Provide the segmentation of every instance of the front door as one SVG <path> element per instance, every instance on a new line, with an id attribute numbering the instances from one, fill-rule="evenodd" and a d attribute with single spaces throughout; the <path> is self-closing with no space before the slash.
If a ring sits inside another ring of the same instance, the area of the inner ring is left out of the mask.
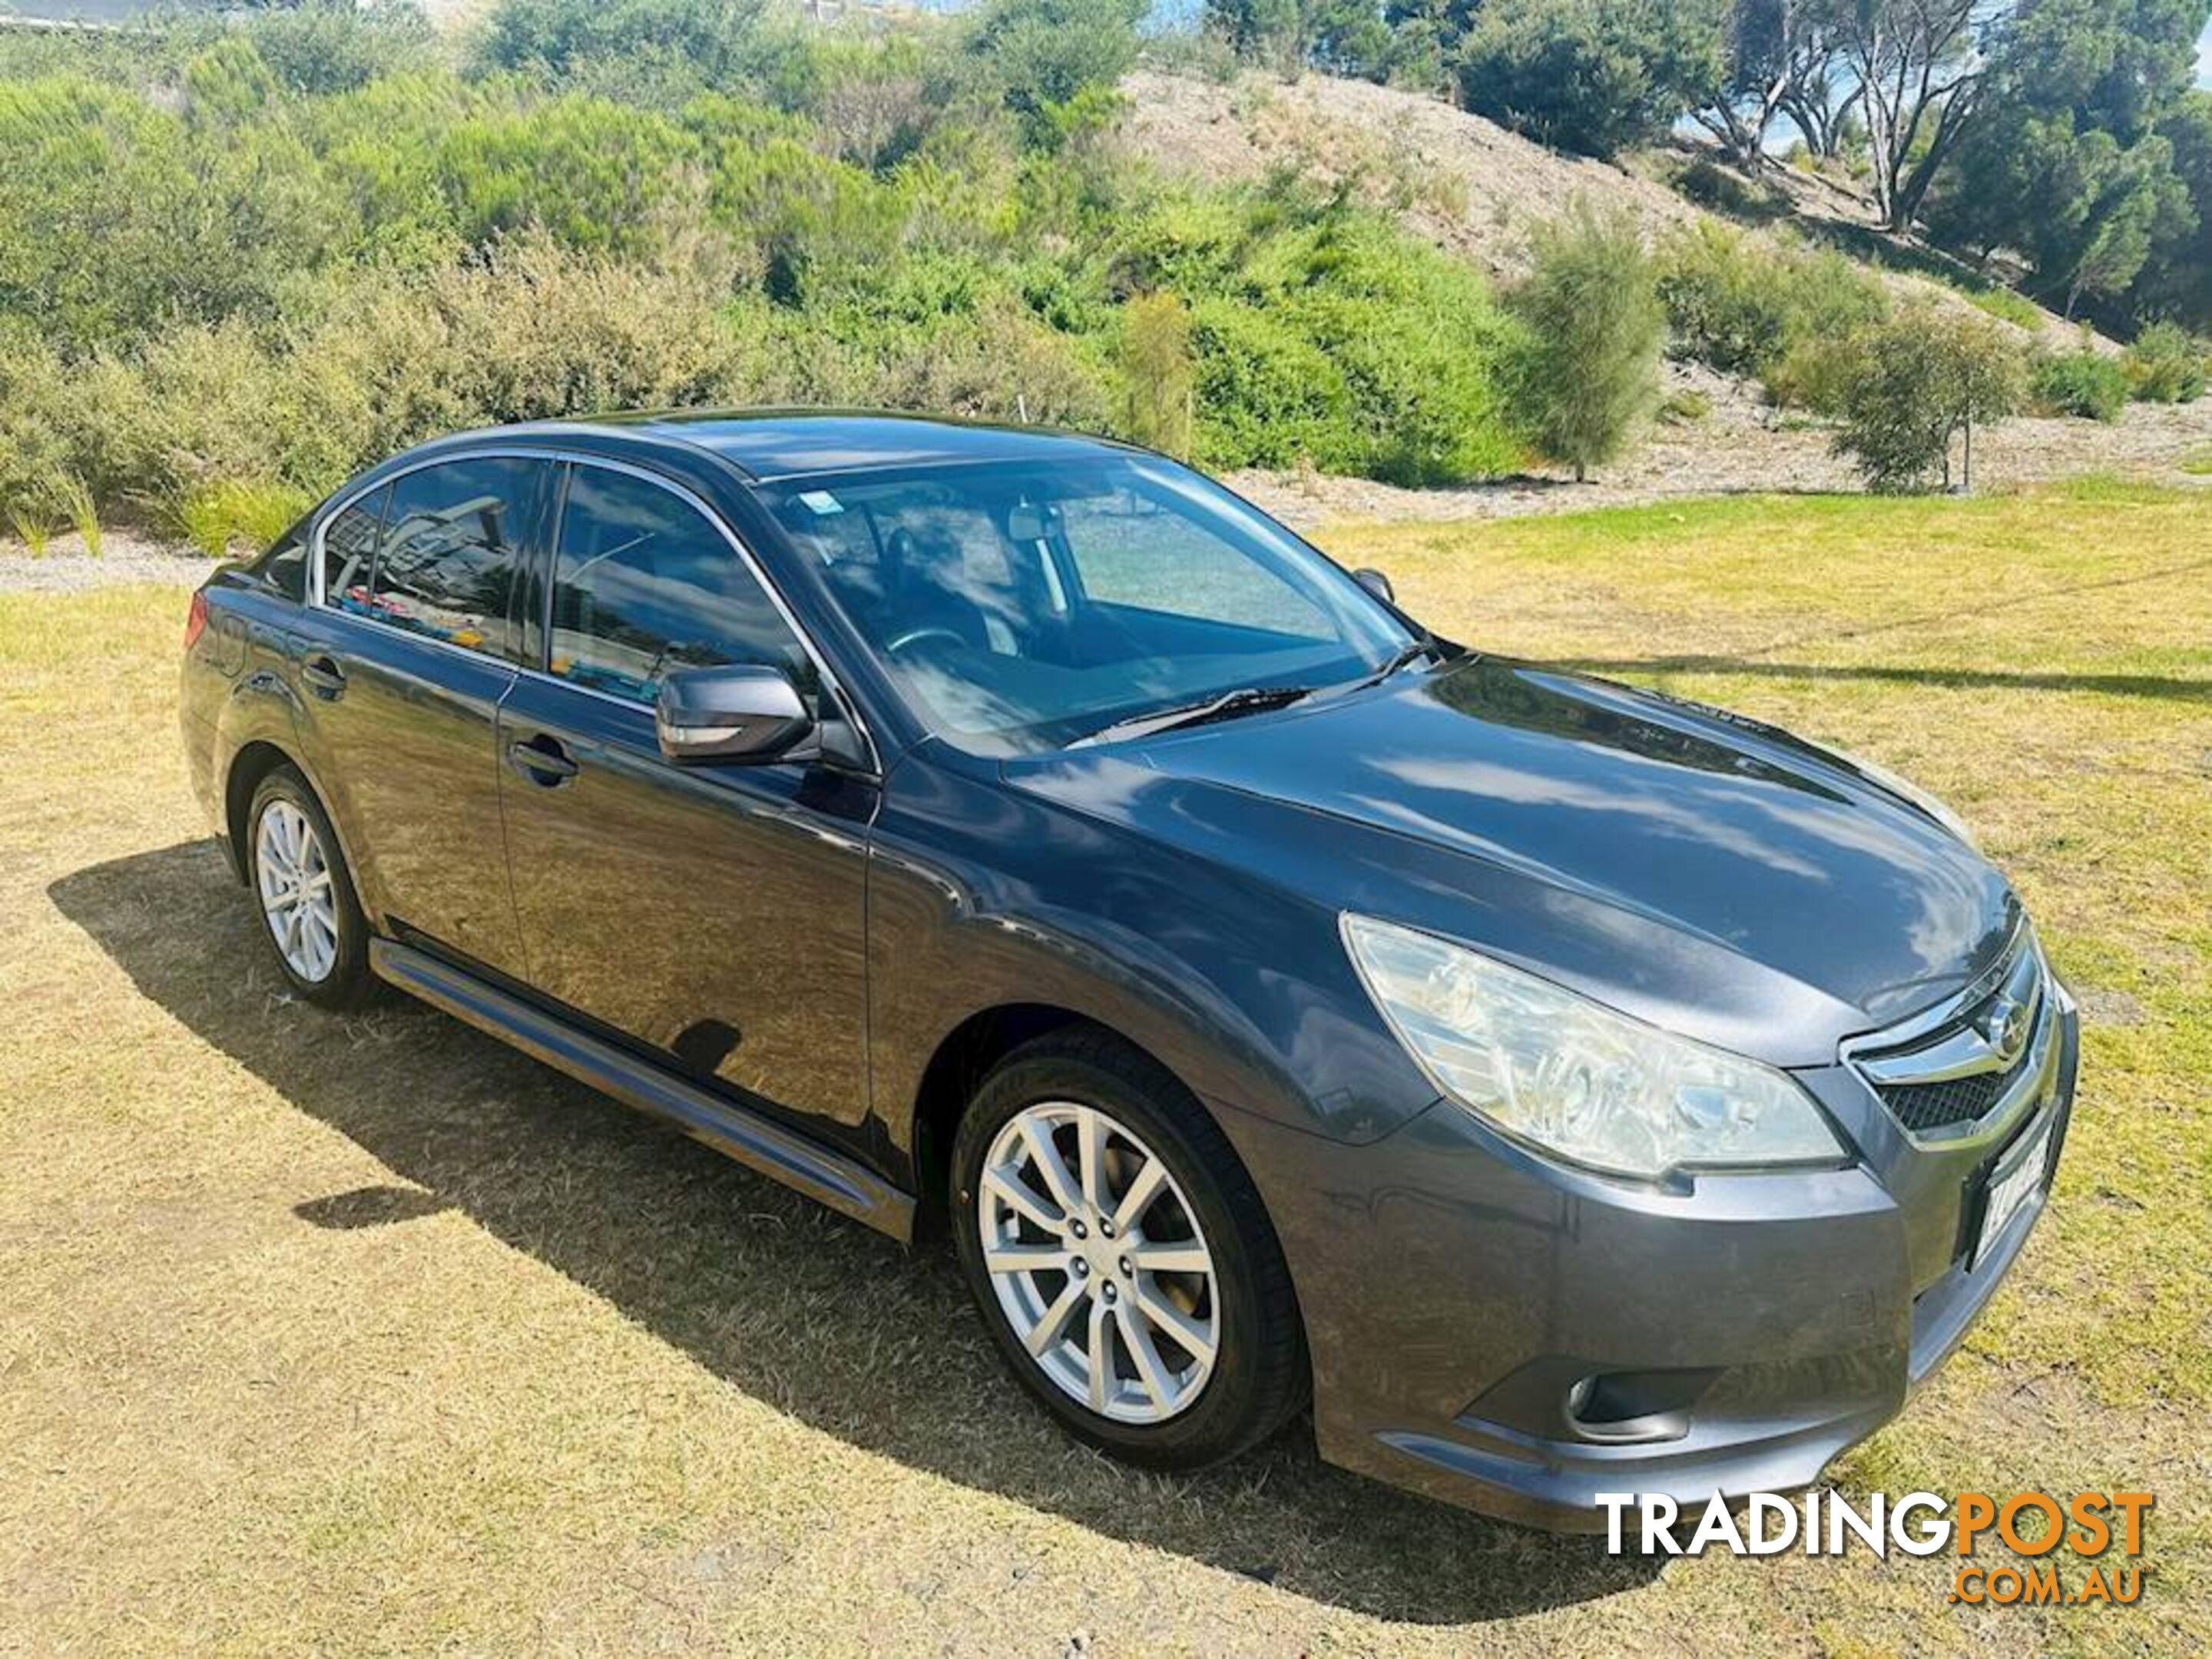
<path id="1" fill-rule="evenodd" d="M 649 1048 L 698 1081 L 754 1095 L 801 1115 L 854 1128 L 867 1116 L 865 956 L 866 837 L 878 798 L 874 782 L 811 761 L 678 767 L 659 753 L 652 708 L 660 676 L 677 668 L 740 663 L 775 664 L 814 690 L 812 661 L 730 538 L 685 496 L 637 474 L 577 461 L 570 469 L 555 544 L 544 676 L 524 675 L 501 708 L 501 798 L 511 874 L 532 986 Z"/>

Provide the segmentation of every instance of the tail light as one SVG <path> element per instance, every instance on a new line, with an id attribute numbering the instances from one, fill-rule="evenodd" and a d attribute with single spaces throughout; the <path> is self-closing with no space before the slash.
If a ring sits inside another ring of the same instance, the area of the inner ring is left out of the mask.
<path id="1" fill-rule="evenodd" d="M 184 641 L 185 649 L 188 653 L 200 639 L 208 624 L 208 607 L 204 592 L 195 591 L 190 599 Z"/>

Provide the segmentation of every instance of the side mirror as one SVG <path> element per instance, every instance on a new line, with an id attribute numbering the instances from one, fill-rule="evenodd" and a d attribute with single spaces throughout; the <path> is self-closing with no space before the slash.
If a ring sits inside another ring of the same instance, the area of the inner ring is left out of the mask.
<path id="1" fill-rule="evenodd" d="M 1395 605 L 1395 590 L 1389 578 L 1381 570 L 1371 568 L 1362 568 L 1352 572 L 1353 579 L 1374 597 L 1386 604 Z"/>
<path id="2" fill-rule="evenodd" d="M 787 752 L 813 729 L 813 718 L 787 674 L 778 667 L 750 665 L 684 670 L 669 674 L 661 683 L 656 705 L 656 732 L 664 756 L 674 762 L 736 763 L 770 761 Z"/>

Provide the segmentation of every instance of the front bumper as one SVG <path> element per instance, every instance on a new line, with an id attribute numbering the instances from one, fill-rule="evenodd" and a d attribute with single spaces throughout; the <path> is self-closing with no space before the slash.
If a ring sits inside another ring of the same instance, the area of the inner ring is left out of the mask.
<path id="1" fill-rule="evenodd" d="M 1231 1112 L 1223 1118 L 1269 1203 L 1293 1273 L 1314 1361 L 1316 1435 L 1325 1459 L 1393 1484 L 1515 1520 L 1568 1531 L 1601 1528 L 1598 1492 L 1667 1493 L 1683 1504 L 1810 1486 L 1833 1457 L 1882 1424 L 1958 1344 L 2017 1256 L 2042 1209 L 2070 1110 L 2079 1054 L 2076 1013 L 2062 1000 L 2045 1086 L 1996 1141 L 1935 1155 L 1883 1141 L 1872 1096 L 1843 1072 L 1805 1079 L 1868 1155 L 1848 1169 L 1702 1177 L 1674 1192 L 1614 1182 L 1543 1162 L 1442 1103 L 1393 1135 L 1361 1148 L 1327 1143 Z M 1988 1169 L 2046 1125 L 2054 1129 L 2045 1182 L 1978 1263 L 1967 1260 Z"/>

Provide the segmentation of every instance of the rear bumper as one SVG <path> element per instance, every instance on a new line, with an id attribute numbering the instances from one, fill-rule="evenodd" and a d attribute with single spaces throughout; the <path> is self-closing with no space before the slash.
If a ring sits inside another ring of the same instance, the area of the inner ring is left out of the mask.
<path id="1" fill-rule="evenodd" d="M 1869 1168 L 1705 1178 L 1675 1194 L 1610 1183 L 1540 1162 L 1442 1104 L 1389 1139 L 1365 1147 L 1327 1146 L 1244 1120 L 1231 1127 L 1273 1211 L 1296 1281 L 1314 1357 L 1316 1436 L 1324 1458 L 1389 1482 L 1503 1517 L 1566 1531 L 1601 1528 L 1599 1492 L 1666 1493 L 1683 1504 L 1812 1485 L 1832 1459 L 1886 1421 L 1957 1345 L 2017 1258 L 2046 1200 L 2039 1191 L 1971 1270 L 1960 1217 L 1972 1213 L 1977 1173 L 1948 1178 L 1943 1218 L 1924 1169 L 1901 1181 Z M 2075 1015 L 2067 1007 L 2050 1091 L 2003 1138 L 2008 1147 L 2052 1124 L 2052 1169 L 2069 1112 L 2078 1055 Z M 1948 1262 L 1931 1269 L 1921 1242 L 1939 1224 L 1957 1239 Z M 1286 1204 L 1275 1196 L 1300 1181 L 1310 1189 Z"/>

